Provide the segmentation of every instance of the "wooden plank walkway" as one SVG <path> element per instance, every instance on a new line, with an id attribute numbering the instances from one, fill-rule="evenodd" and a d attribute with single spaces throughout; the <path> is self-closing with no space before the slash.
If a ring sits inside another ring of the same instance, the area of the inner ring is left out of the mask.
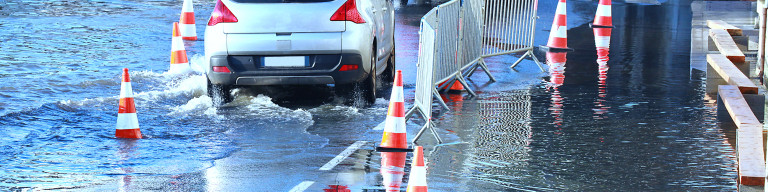
<path id="1" fill-rule="evenodd" d="M 766 173 L 765 166 L 765 158 L 762 134 L 762 125 L 752 112 L 742 94 L 736 86 L 728 85 L 719 85 L 718 92 L 723 103 L 737 127 L 737 147 L 739 182 L 743 185 L 764 185 Z"/>
<path id="2" fill-rule="evenodd" d="M 723 29 L 727 31 L 731 36 L 742 36 L 743 34 L 742 29 L 739 28 L 729 24 L 724 21 L 720 20 L 707 20 L 707 26 L 712 29 Z"/>
<path id="3" fill-rule="evenodd" d="M 717 47 L 721 54 L 725 55 L 726 57 L 734 63 L 744 63 L 746 58 L 742 51 L 738 47 L 730 35 L 726 30 L 722 29 L 710 29 L 709 35 Z"/>
<path id="4" fill-rule="evenodd" d="M 724 79 L 728 84 L 737 86 L 741 93 L 748 94 L 758 94 L 758 86 L 756 85 L 743 73 L 729 60 L 721 54 L 707 54 L 707 63 L 718 73 L 720 77 Z"/>

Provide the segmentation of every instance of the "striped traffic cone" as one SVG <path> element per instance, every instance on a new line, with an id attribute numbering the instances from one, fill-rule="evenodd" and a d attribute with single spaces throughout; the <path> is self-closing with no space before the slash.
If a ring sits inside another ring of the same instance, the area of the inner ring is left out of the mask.
<path id="1" fill-rule="evenodd" d="M 409 178 L 408 183 L 407 192 L 427 192 L 428 188 L 426 179 L 426 175 L 427 171 L 424 160 L 423 151 L 423 146 L 416 146 L 414 151 L 414 155 L 412 159 L 411 169 Z"/>
<path id="2" fill-rule="evenodd" d="M 142 136 L 138 122 L 133 96 L 128 69 L 124 67 L 123 72 L 120 96 L 118 113 L 116 129 L 115 136 L 118 138 L 129 138 L 138 139 L 142 138 Z"/>
<path id="3" fill-rule="evenodd" d="M 448 83 L 446 82 L 441 83 L 437 86 L 440 87 L 446 86 L 447 90 L 451 91 L 460 92 L 465 91 L 467 90 L 463 88 L 465 87 L 459 82 L 461 81 L 458 80 L 454 81 L 452 85 L 449 87 L 444 84 Z"/>
<path id="4" fill-rule="evenodd" d="M 593 33 L 594 33 L 598 59 L 596 60 L 601 67 L 605 66 L 607 72 L 607 63 L 609 59 L 608 54 L 609 54 L 610 40 L 612 30 L 611 1 L 609 0 L 600 0 L 596 13 L 594 22 L 590 24 L 593 29 Z"/>
<path id="5" fill-rule="evenodd" d="M 541 46 L 542 50 L 549 52 L 562 52 L 573 51 L 572 49 L 567 47 L 567 21 L 566 4 L 566 0 L 559 0 L 550 33 L 547 45 L 545 46 Z"/>
<path id="6" fill-rule="evenodd" d="M 181 35 L 183 40 L 189 40 L 193 41 L 197 40 L 194 12 L 193 5 L 193 0 L 184 0 L 183 3 L 182 10 L 180 18 L 180 25 L 181 23 L 180 29 Z"/>
<path id="7" fill-rule="evenodd" d="M 186 72 L 189 68 L 188 58 L 183 43 L 182 38 L 179 32 L 179 26 L 178 22 L 174 22 L 173 24 L 172 41 L 172 45 L 169 72 L 173 73 L 177 73 Z"/>
<path id="8" fill-rule="evenodd" d="M 399 191 L 402 184 L 402 179 L 405 173 L 404 169 L 407 153 L 413 150 L 408 148 L 405 121 L 405 114 L 402 75 L 401 69 L 396 71 L 394 84 L 392 90 L 388 112 L 385 122 L 385 126 L 381 144 L 375 149 L 381 153 L 382 159 L 380 172 L 383 177 L 383 185 L 387 191 Z"/>
<path id="9" fill-rule="evenodd" d="M 594 22 L 589 25 L 594 28 L 613 28 L 612 23 L 612 17 L 611 12 L 612 14 L 611 5 L 611 0 L 600 0 L 597 8 L 595 17 Z"/>

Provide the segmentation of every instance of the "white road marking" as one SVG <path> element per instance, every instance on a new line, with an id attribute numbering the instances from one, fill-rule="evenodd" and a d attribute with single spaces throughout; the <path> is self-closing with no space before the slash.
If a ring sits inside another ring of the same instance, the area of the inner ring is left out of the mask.
<path id="1" fill-rule="evenodd" d="M 320 168 L 319 170 L 324 171 L 330 170 L 340 163 L 358 149 L 367 143 L 367 141 L 358 141 L 353 144 L 343 151 L 333 159 L 331 160 Z"/>
<path id="2" fill-rule="evenodd" d="M 316 182 L 313 181 L 304 181 L 291 189 L 290 192 L 302 192 L 308 188 Z"/>

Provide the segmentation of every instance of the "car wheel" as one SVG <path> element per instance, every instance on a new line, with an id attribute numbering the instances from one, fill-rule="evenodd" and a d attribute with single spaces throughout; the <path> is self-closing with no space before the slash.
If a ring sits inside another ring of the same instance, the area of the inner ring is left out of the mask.
<path id="1" fill-rule="evenodd" d="M 395 49 L 393 49 L 388 59 L 386 69 L 382 74 L 382 83 L 384 83 L 388 85 L 394 82 L 395 74 L 396 70 L 395 59 Z"/>
<path id="2" fill-rule="evenodd" d="M 377 97 L 377 84 L 376 63 L 377 53 L 374 48 L 371 55 L 371 71 L 369 74 L 368 78 L 364 81 L 363 81 L 361 86 L 363 94 L 363 98 L 365 99 L 368 104 L 374 104 Z"/>
<path id="3" fill-rule="evenodd" d="M 233 101 L 233 97 L 230 93 L 231 89 L 231 86 L 224 85 L 220 85 L 212 84 L 210 80 L 210 79 L 205 78 L 207 79 L 207 93 L 208 95 L 212 100 L 214 104 L 224 104 Z"/>
<path id="4" fill-rule="evenodd" d="M 369 104 L 374 103 L 377 96 L 376 81 L 376 54 L 375 48 L 371 55 L 370 61 L 372 65 L 371 70 L 368 76 L 363 81 L 345 85 L 337 85 L 336 92 L 346 98 L 344 100 L 350 101 L 354 104 L 362 103 Z"/>

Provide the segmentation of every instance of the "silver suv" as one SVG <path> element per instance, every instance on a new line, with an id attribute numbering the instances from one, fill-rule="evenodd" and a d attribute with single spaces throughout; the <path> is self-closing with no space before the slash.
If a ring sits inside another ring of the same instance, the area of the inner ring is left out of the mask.
<path id="1" fill-rule="evenodd" d="M 208 94 L 213 98 L 221 98 L 225 102 L 232 101 L 230 90 L 235 86 L 335 84 L 335 92 L 350 96 L 358 90 L 367 102 L 372 103 L 376 97 L 377 81 L 392 82 L 395 70 L 394 21 L 394 9 L 392 0 L 218 0 L 208 22 L 205 32 L 205 57 L 211 64 L 207 70 L 208 84 Z"/>

